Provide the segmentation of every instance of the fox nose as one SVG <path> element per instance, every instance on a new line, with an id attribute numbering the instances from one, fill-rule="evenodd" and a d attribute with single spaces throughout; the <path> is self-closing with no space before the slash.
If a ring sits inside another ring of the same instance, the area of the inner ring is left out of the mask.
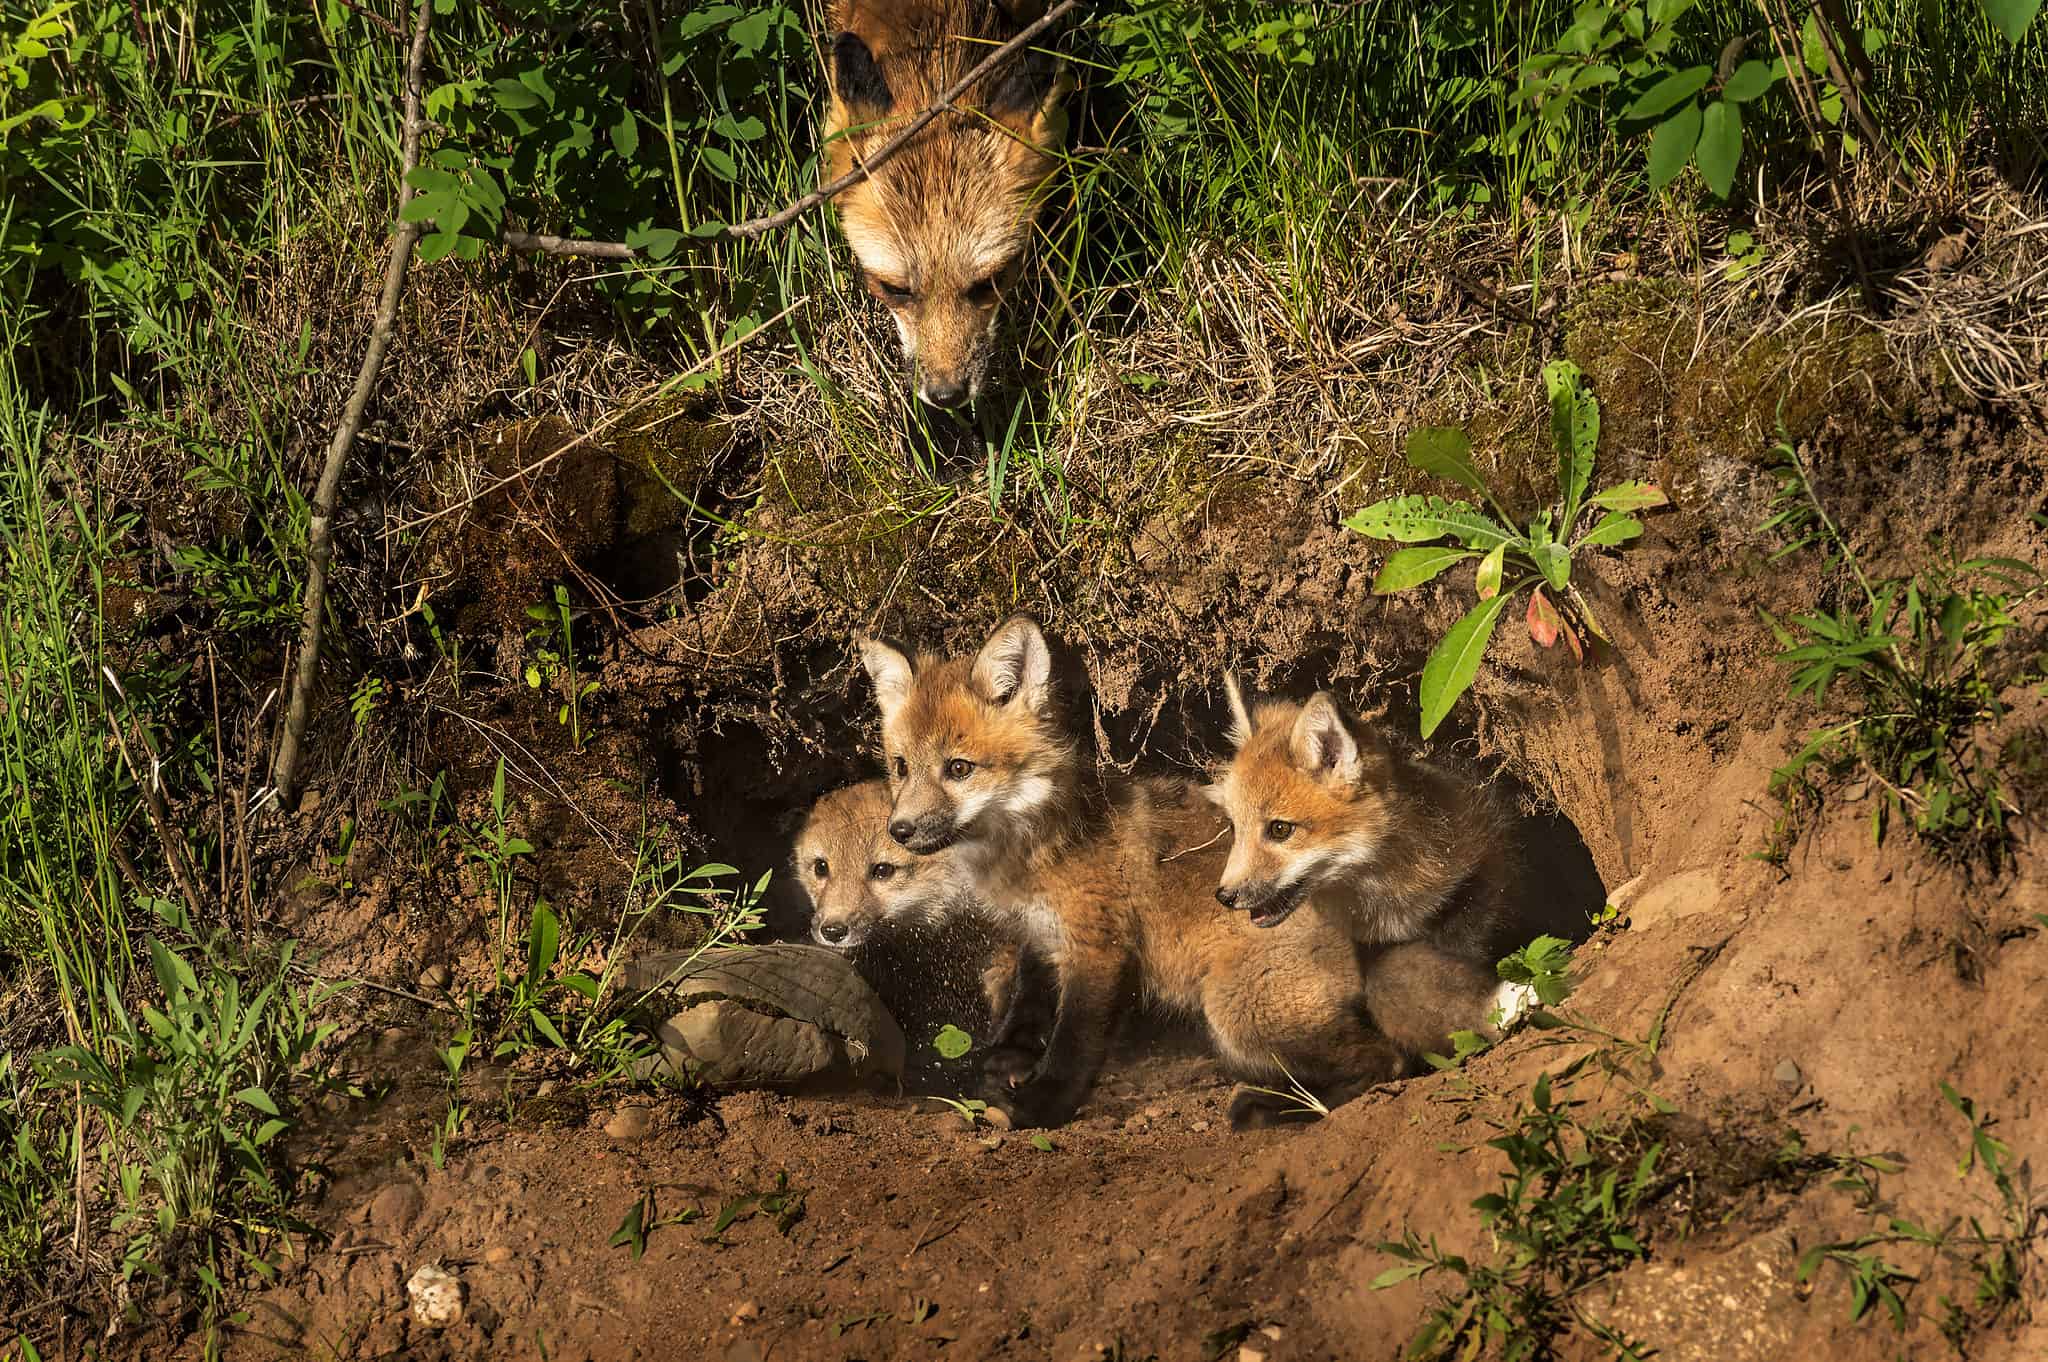
<path id="1" fill-rule="evenodd" d="M 827 943 L 836 945 L 844 942 L 848 935 L 848 929 L 845 924 L 834 922 L 819 925 L 818 935 Z"/>
<path id="2" fill-rule="evenodd" d="M 1231 888 L 1219 886 L 1215 892 L 1215 897 L 1224 907 L 1233 909 L 1237 907 L 1239 899 L 1239 892 Z"/>
<path id="3" fill-rule="evenodd" d="M 949 410 L 956 410 L 967 405 L 969 397 L 969 386 L 958 378 L 945 378 L 926 376 L 921 388 L 921 395 L 924 401 L 932 406 Z"/>
<path id="4" fill-rule="evenodd" d="M 890 835 L 896 842 L 907 847 L 915 830 L 915 826 L 910 820 L 900 819 L 891 822 L 889 826 Z"/>

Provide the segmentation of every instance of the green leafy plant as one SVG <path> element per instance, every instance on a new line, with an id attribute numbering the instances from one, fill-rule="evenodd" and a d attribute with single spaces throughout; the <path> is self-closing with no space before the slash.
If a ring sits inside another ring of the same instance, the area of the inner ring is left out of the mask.
<path id="1" fill-rule="evenodd" d="M 1788 537 L 1778 557 L 1812 546 L 1822 549 L 1827 567 L 1845 569 L 1849 579 L 1839 603 L 1780 620 L 1764 610 L 1759 613 L 1782 647 L 1777 659 L 1790 670 L 1790 694 L 1824 706 L 1838 687 L 1848 692 L 1854 716 L 1813 729 L 1772 779 L 1771 790 L 1787 808 L 1819 801 L 1819 775 L 1860 775 L 1872 785 L 1872 837 L 1881 841 L 1892 819 L 1904 816 L 1928 844 L 1956 859 L 1983 859 L 1996 868 L 2010 855 L 2017 801 L 2006 785 L 2003 754 L 1986 751 L 1978 733 L 2004 716 L 2006 687 L 2048 680 L 2048 666 L 2037 652 L 2007 643 L 2024 638 L 2017 609 L 2048 589 L 2048 577 L 2030 564 L 2003 557 L 1941 558 L 1910 576 L 1872 581 L 1812 485 L 1803 457 L 1790 442 L 1780 442 L 1776 470 L 1780 486 L 1764 528 Z"/>
<path id="2" fill-rule="evenodd" d="M 43 1083 L 76 1089 L 79 1100 L 102 1115 L 115 1142 L 116 1233 L 126 1235 L 123 1276 L 163 1273 L 167 1255 L 186 1261 L 205 1290 L 209 1318 L 217 1305 L 230 1259 L 267 1274 L 263 1252 L 270 1234 L 300 1226 L 290 1210 L 298 1186 L 279 1141 L 297 1122 L 300 1099 L 321 1080 L 314 1051 L 336 1028 L 315 1015 L 346 986 L 301 987 L 293 981 L 294 948 L 289 942 L 265 962 L 206 959 L 198 968 L 161 939 L 151 939 L 148 950 L 158 997 L 134 1013 L 110 990 L 106 1005 L 111 1022 L 99 1050 L 73 1045 L 50 1051 L 36 1062 Z M 246 987 L 244 970 L 263 979 L 259 986 Z"/>
<path id="3" fill-rule="evenodd" d="M 778 1172 L 771 1188 L 761 1192 L 747 1194 L 723 1203 L 704 1240 L 708 1243 L 721 1243 L 723 1234 L 734 1224 L 761 1215 L 771 1217 L 779 1233 L 786 1235 L 804 1216 L 807 1191 L 790 1186 L 787 1172 Z"/>
<path id="4" fill-rule="evenodd" d="M 1557 1007 L 1569 996 L 1572 983 L 1569 973 L 1573 952 L 1572 944 L 1564 939 L 1542 934 L 1497 963 L 1497 974 L 1505 982 L 1529 988 L 1544 1007 Z"/>
<path id="5" fill-rule="evenodd" d="M 532 689 L 552 688 L 565 697 L 558 710 L 557 721 L 570 730 L 572 749 L 582 751 L 581 703 L 600 688 L 597 679 L 584 680 L 579 673 L 574 634 L 574 615 L 565 586 L 555 585 L 551 602 L 527 606 L 527 615 L 538 623 L 528 636 L 536 650 L 536 659 L 525 668 L 525 682 Z"/>
<path id="6" fill-rule="evenodd" d="M 619 1226 L 607 1240 L 608 1247 L 628 1249 L 632 1260 L 637 1262 L 644 1254 L 647 1239 L 655 1230 L 688 1223 L 702 1217 L 702 1211 L 693 1205 L 665 1214 L 657 1210 L 654 1189 L 649 1189 L 641 1194 L 631 1206 Z"/>
<path id="7" fill-rule="evenodd" d="M 973 1047 L 972 1035 L 950 1023 L 942 1026 L 933 1039 L 932 1048 L 943 1058 L 948 1060 L 957 1059 L 968 1053 Z"/>
<path id="8" fill-rule="evenodd" d="M 1633 512 L 1666 504 L 1665 494 L 1645 481 L 1622 482 L 1588 495 L 1599 436 L 1599 406 L 1571 361 L 1555 360 L 1543 368 L 1557 460 L 1558 501 L 1522 523 L 1501 505 L 1474 464 L 1469 436 L 1454 427 L 1414 430 L 1406 445 L 1410 464 L 1483 496 L 1493 514 L 1469 502 L 1426 495 L 1398 496 L 1364 508 L 1345 520 L 1346 527 L 1375 539 L 1428 546 L 1393 551 L 1373 584 L 1382 595 L 1422 585 L 1458 563 L 1477 558 L 1475 585 L 1480 602 L 1446 633 L 1425 661 L 1420 687 L 1422 736 L 1429 737 L 1472 682 L 1501 612 L 1518 593 L 1528 589 L 1527 627 L 1538 644 L 1551 648 L 1562 636 L 1577 656 L 1585 655 L 1581 631 L 1604 641 L 1608 635 L 1572 581 L 1573 555 L 1585 550 L 1618 547 L 1640 536 L 1642 525 Z"/>
<path id="9" fill-rule="evenodd" d="M 1434 1305 L 1406 1351 L 1410 1359 L 1476 1357 L 1487 1351 L 1514 1362 L 1543 1355 L 1552 1337 L 1574 1324 L 1626 1357 L 1633 1355 L 1626 1340 L 1584 1310 L 1577 1299 L 1586 1286 L 1647 1256 L 1636 1215 L 1660 1187 L 1661 1143 L 1644 1144 L 1634 1127 L 1581 1123 L 1573 1102 L 1553 1090 L 1552 1076 L 1544 1072 L 1508 1128 L 1487 1144 L 1507 1157 L 1499 1189 L 1472 1202 L 1497 1247 L 1492 1261 L 1445 1252 L 1435 1240 L 1409 1232 L 1379 1247 L 1400 1262 L 1374 1279 L 1374 1290 L 1441 1273 L 1459 1279 L 1454 1295 Z"/>

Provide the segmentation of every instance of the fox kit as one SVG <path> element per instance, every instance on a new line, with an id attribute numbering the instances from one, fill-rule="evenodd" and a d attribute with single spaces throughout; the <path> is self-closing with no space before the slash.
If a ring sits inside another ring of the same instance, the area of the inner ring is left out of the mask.
<path id="1" fill-rule="evenodd" d="M 977 83 L 872 174 L 837 197 L 837 213 L 867 289 L 891 311 L 923 401 L 954 410 L 972 404 L 986 381 L 999 305 L 1020 281 L 1040 202 L 1066 131 L 1062 105 L 1070 83 L 1049 53 L 1026 49 Z M 1041 15 L 1045 6 L 1036 0 L 831 0 L 826 13 L 833 32 L 828 61 L 825 172 L 833 180 L 860 165 L 998 46 Z"/>
<path id="2" fill-rule="evenodd" d="M 1229 816 L 1235 834 L 1215 898 L 1259 927 L 1277 927 L 1308 902 L 1365 947 L 1423 940 L 1451 957 L 1488 965 L 1566 919 L 1559 903 L 1546 912 L 1517 896 L 1526 881 L 1508 818 L 1487 791 L 1444 769 L 1400 754 L 1377 731 L 1350 723 L 1327 692 L 1299 704 L 1270 701 L 1249 707 L 1232 676 L 1225 676 L 1237 753 L 1208 793 Z"/>
<path id="3" fill-rule="evenodd" d="M 1025 1028 L 1025 1018 L 1011 1016 L 1020 961 L 1016 943 L 998 938 L 990 954 L 986 918 L 960 857 L 947 853 L 921 857 L 909 854 L 887 834 L 892 801 L 885 781 L 874 780 L 836 790 L 818 799 L 798 832 L 794 849 L 796 880 L 813 907 L 811 934 L 819 944 L 847 952 L 874 944 L 883 936 L 907 937 L 922 947 L 911 959 L 926 974 L 949 975 L 954 956 L 988 954 L 978 982 L 992 1019 L 1012 1026 L 1012 1039 Z M 883 992 L 913 992 L 916 984 L 906 980 L 903 988 Z"/>
<path id="4" fill-rule="evenodd" d="M 1078 750 L 1055 716 L 1047 645 L 1033 622 L 1017 617 L 999 628 L 974 658 L 910 658 L 881 642 L 862 640 L 863 660 L 876 686 L 893 806 L 888 828 L 892 839 L 921 856 L 952 856 L 970 868 L 979 898 L 1009 920 L 1029 957 L 1043 961 L 1051 974 L 1052 1023 L 1042 1055 L 999 1051 L 991 1056 L 985 1096 L 1020 1124 L 1058 1124 L 1071 1116 L 1093 1083 L 1124 1006 L 1139 994 L 1204 1020 L 1218 1056 L 1234 1076 L 1272 1084 L 1289 1078 L 1337 1100 L 1408 1070 L 1415 1056 L 1376 1025 L 1369 987 L 1345 929 L 1314 914 L 1268 932 L 1214 902 L 1227 825 L 1187 785 L 1174 780 L 1141 780 L 1103 788 L 1085 775 Z M 1377 961 L 1390 1000 L 1429 992 L 1431 972 L 1460 965 L 1385 951 Z M 1424 1041 L 1421 1008 L 1411 1008 L 1411 1045 L 1441 1047 L 1443 1031 Z M 1232 1120 L 1251 1120 L 1258 1104 L 1240 1095 Z"/>

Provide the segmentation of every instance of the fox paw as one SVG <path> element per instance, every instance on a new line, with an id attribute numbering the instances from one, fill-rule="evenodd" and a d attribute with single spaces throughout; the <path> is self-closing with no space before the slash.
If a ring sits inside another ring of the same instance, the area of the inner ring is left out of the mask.
<path id="1" fill-rule="evenodd" d="M 1073 1115 L 1078 1103 L 1065 1083 L 1053 1079 L 1024 1077 L 1016 1080 L 990 1078 L 984 1081 L 982 1096 L 990 1107 L 1001 1110 L 1015 1128 L 1054 1127 L 1065 1124 Z"/>

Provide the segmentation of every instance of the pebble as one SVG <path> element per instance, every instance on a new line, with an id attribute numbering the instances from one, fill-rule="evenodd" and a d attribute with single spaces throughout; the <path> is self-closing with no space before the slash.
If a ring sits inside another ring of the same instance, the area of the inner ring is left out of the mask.
<path id="1" fill-rule="evenodd" d="M 651 1127 L 652 1118 L 650 1110 L 643 1106 L 621 1106 L 605 1124 L 604 1133 L 612 1139 L 629 1142 L 642 1139 Z"/>
<path id="2" fill-rule="evenodd" d="M 452 977 L 450 969 L 446 964 L 437 963 L 426 966 L 418 976 L 418 985 L 422 992 L 433 993 L 444 991 L 448 988 Z"/>
<path id="3" fill-rule="evenodd" d="M 492 1266 L 502 1266 L 510 1262 L 515 1255 L 513 1250 L 508 1246 L 500 1244 L 491 1246 L 485 1249 L 482 1255 L 482 1261 L 486 1264 Z"/>
<path id="4" fill-rule="evenodd" d="M 535 1093 L 536 1097 L 545 1098 L 551 1096 L 559 1089 L 559 1083 L 553 1079 L 545 1079 L 538 1084 Z"/>
<path id="5" fill-rule="evenodd" d="M 1137 1113 L 1128 1117 L 1123 1124 L 1123 1129 L 1130 1133 L 1143 1133 L 1149 1129 L 1150 1121 L 1144 1113 Z"/>
<path id="6" fill-rule="evenodd" d="M 1013 1123 L 1009 1115 L 999 1108 L 991 1106 L 983 1110 L 981 1114 L 984 1121 L 998 1131 L 1007 1131 L 1013 1128 Z"/>
<path id="7" fill-rule="evenodd" d="M 1237 1362 L 1266 1362 L 1266 1352 L 1262 1349 L 1246 1344 L 1240 1346 L 1237 1352 Z"/>
<path id="8" fill-rule="evenodd" d="M 1773 1072 L 1774 1080 L 1782 1087 L 1793 1090 L 1799 1088 L 1804 1080 L 1802 1072 L 1794 1061 L 1788 1059 L 1781 1062 Z"/>
<path id="9" fill-rule="evenodd" d="M 1149 1121 L 1157 1121 L 1162 1120 L 1165 1114 L 1162 1108 L 1155 1106 L 1149 1106 L 1143 1109 L 1143 1114 Z"/>
<path id="10" fill-rule="evenodd" d="M 372 1198 L 368 1208 L 368 1222 L 375 1230 L 391 1235 L 404 1235 L 422 1211 L 423 1199 L 420 1189 L 410 1182 L 394 1182 L 384 1187 Z"/>
<path id="11" fill-rule="evenodd" d="M 1210 1121 L 1204 1120 L 1197 1120 L 1191 1124 L 1190 1128 L 1193 1133 L 1201 1134 L 1209 1130 L 1211 1125 Z"/>
<path id="12" fill-rule="evenodd" d="M 738 1326 L 760 1317 L 761 1310 L 758 1304 L 748 1300 L 737 1306 L 731 1314 L 728 1321 L 729 1325 Z"/>
<path id="13" fill-rule="evenodd" d="M 417 1323 L 426 1328 L 436 1330 L 448 1328 L 461 1321 L 464 1304 L 464 1287 L 460 1278 L 442 1268 L 439 1263 L 429 1263 L 419 1268 L 407 1282 L 406 1291 L 411 1300 L 413 1317 Z"/>

